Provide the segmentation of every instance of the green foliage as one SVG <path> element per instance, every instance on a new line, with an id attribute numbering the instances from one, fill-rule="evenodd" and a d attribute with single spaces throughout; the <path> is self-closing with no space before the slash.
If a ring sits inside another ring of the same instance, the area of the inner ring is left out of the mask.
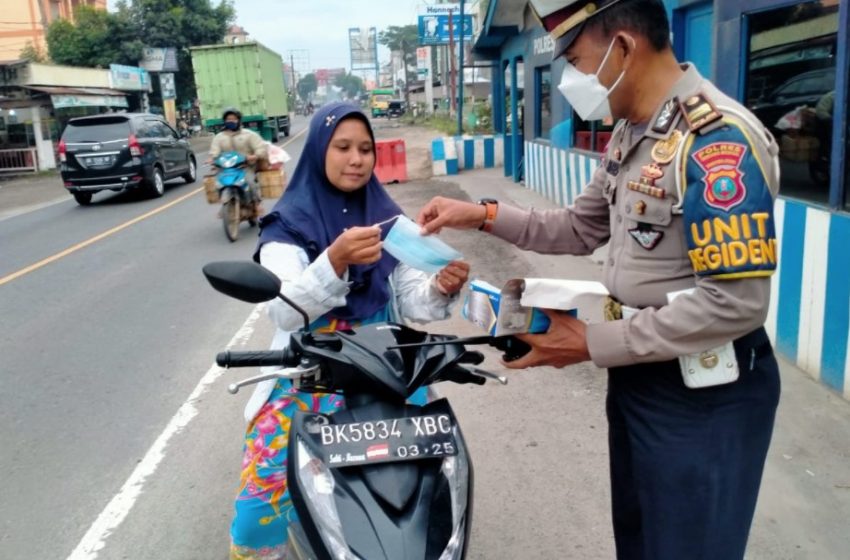
<path id="1" fill-rule="evenodd" d="M 229 25 L 235 18 L 235 11 L 230 0 L 221 0 L 214 6 L 211 0 L 119 0 L 113 13 L 83 5 L 76 9 L 74 22 L 60 19 L 50 25 L 47 32 L 48 51 L 51 59 L 58 64 L 78 66 L 107 68 L 111 63 L 137 65 L 144 47 L 176 47 L 180 71 L 175 75 L 179 102 L 196 96 L 189 46 L 221 43 Z"/>
<path id="2" fill-rule="evenodd" d="M 361 78 L 352 74 L 342 74 L 336 77 L 334 85 L 342 89 L 348 99 L 354 99 L 366 90 Z"/>
<path id="3" fill-rule="evenodd" d="M 318 85 L 317 80 L 314 74 L 310 73 L 302 77 L 298 82 L 296 88 L 301 99 L 306 102 L 313 93 L 317 91 Z"/>
<path id="4" fill-rule="evenodd" d="M 48 58 L 46 53 L 40 48 L 36 46 L 31 42 L 27 42 L 24 48 L 20 51 L 19 58 L 22 59 L 38 63 L 42 63 L 47 62 Z"/>

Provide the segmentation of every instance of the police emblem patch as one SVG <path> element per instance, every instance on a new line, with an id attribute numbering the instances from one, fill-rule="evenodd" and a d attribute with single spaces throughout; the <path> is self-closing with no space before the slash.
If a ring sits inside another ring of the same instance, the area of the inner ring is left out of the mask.
<path id="1" fill-rule="evenodd" d="M 663 237 L 664 233 L 663 231 L 653 230 L 649 224 L 639 222 L 638 227 L 628 230 L 629 233 L 638 244 L 646 250 L 651 250 L 656 247 Z"/>
<path id="2" fill-rule="evenodd" d="M 670 163 L 674 158 L 679 145 L 683 138 L 681 131 L 675 130 L 667 140 L 658 140 L 651 150 L 651 157 L 654 162 L 659 165 L 665 165 Z"/>
<path id="3" fill-rule="evenodd" d="M 747 150 L 747 145 L 731 142 L 716 142 L 697 151 L 691 156 L 704 172 L 704 199 L 709 206 L 728 212 L 743 202 L 746 196 L 746 188 L 743 181 L 744 173 L 739 169 Z"/>

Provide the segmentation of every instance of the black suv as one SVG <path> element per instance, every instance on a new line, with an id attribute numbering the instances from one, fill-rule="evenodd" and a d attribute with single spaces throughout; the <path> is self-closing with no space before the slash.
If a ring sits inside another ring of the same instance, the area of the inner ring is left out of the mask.
<path id="1" fill-rule="evenodd" d="M 90 204 L 93 193 L 104 190 L 119 191 L 141 187 L 152 197 L 163 196 L 166 181 L 180 177 L 190 184 L 196 180 L 197 163 L 188 141 L 183 139 L 159 115 L 124 113 L 101 115 L 71 119 L 63 132 L 59 147 L 62 181 L 80 205 Z"/>

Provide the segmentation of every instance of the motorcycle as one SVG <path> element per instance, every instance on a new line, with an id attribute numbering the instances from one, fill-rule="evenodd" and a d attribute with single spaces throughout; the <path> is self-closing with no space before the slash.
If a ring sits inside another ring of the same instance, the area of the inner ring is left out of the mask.
<path id="1" fill-rule="evenodd" d="M 290 379 L 299 391 L 344 394 L 344 406 L 330 415 L 298 410 L 291 420 L 287 461 L 288 487 L 297 518 L 288 525 L 288 558 L 328 560 L 457 560 L 466 557 L 472 510 L 473 466 L 454 411 L 444 397 L 421 406 L 405 402 L 418 388 L 442 381 L 482 384 L 489 378 L 507 384 L 507 379 L 475 367 L 485 359 L 482 353 L 468 350 L 456 336 L 431 334 L 393 323 L 380 323 L 331 334 L 310 333 L 308 315 L 280 292 L 280 279 L 260 265 L 250 262 L 221 262 L 205 265 L 203 272 L 214 289 L 245 302 L 256 303 L 280 298 L 303 316 L 304 329 L 292 335 L 287 349 L 275 351 L 220 352 L 215 359 L 222 368 L 276 366 L 280 369 L 231 384 L 227 389 L 234 394 L 242 387 L 269 379 Z"/>
<path id="2" fill-rule="evenodd" d="M 256 200 L 254 191 L 249 183 L 247 175 L 248 160 L 245 156 L 234 151 L 221 153 L 212 163 L 215 169 L 215 179 L 222 206 L 220 213 L 225 233 L 229 241 L 233 242 L 238 239 L 240 222 L 247 221 L 252 228 L 257 223 L 259 206 Z"/>

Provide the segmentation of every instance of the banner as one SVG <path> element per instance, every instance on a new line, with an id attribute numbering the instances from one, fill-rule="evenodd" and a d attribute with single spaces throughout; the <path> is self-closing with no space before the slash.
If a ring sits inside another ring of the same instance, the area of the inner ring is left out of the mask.
<path id="1" fill-rule="evenodd" d="M 173 73 L 161 73 L 159 76 L 162 99 L 164 100 L 176 98 L 176 87 Z"/>

